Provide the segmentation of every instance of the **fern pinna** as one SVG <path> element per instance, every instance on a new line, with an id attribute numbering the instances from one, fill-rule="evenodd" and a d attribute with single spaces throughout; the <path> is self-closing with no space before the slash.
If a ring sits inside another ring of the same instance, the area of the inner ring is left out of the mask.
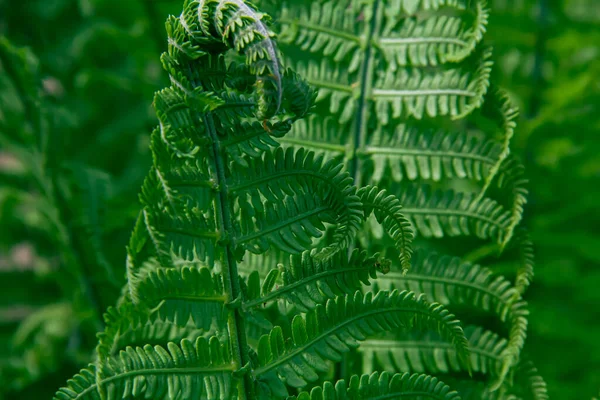
<path id="1" fill-rule="evenodd" d="M 150 139 L 154 162 L 141 191 L 142 208 L 128 247 L 127 268 L 128 283 L 117 306 L 106 313 L 106 330 L 100 334 L 96 361 L 56 394 L 57 400 L 134 398 L 171 399 L 293 398 L 306 399 L 430 398 L 447 399 L 513 396 L 523 385 L 510 385 L 519 362 L 526 329 L 526 309 L 520 297 L 531 277 L 531 254 L 513 234 L 524 200 L 519 164 L 507 155 L 515 113 L 499 91 L 488 95 L 489 51 L 479 46 L 487 17 L 485 3 L 459 1 L 298 1 L 273 10 L 280 24 L 283 59 L 295 69 L 285 69 L 267 16 L 243 0 L 186 1 L 182 15 L 167 19 L 168 51 L 161 57 L 172 86 L 157 93 L 154 103 L 160 123 Z M 413 230 L 422 238 L 469 236 L 494 240 L 495 245 L 476 249 L 468 257 L 484 261 L 501 248 L 524 261 L 515 286 L 487 269 L 450 257 L 416 254 L 411 273 Z M 443 304 L 489 311 L 505 339 L 478 326 L 465 331 Z M 434 192 L 422 185 L 405 188 L 405 180 L 433 180 L 441 189 L 453 185 L 474 193 Z M 359 365 L 358 343 L 367 340 L 362 355 L 363 375 L 346 374 L 349 362 Z M 363 288 L 380 275 L 385 277 L 372 292 Z M 508 197 L 505 205 L 486 196 L 488 192 Z M 485 376 L 469 386 L 464 373 Z M 389 342 L 384 353 L 376 348 L 383 339 Z M 443 382 L 422 372 L 444 375 Z"/>

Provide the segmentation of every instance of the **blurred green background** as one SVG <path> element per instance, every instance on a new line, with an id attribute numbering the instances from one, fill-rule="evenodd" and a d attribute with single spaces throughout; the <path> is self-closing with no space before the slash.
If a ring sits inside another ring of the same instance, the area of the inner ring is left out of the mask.
<path id="1" fill-rule="evenodd" d="M 96 341 L 95 334 L 102 326 L 101 313 L 115 301 L 124 280 L 125 244 L 138 210 L 137 193 L 150 162 L 148 139 L 156 120 L 151 105 L 153 91 L 168 84 L 158 60 L 166 45 L 163 22 L 168 14 L 179 14 L 182 0 L 0 0 L 0 34 L 17 46 L 28 46 L 29 51 L 17 50 L 0 41 L 0 195 L 0 399 L 50 399 L 56 389 L 88 362 Z M 486 39 L 495 49 L 494 81 L 506 89 L 522 111 L 512 150 L 525 160 L 530 192 L 525 219 L 535 244 L 537 260 L 536 278 L 527 296 L 531 312 L 527 351 L 546 380 L 552 399 L 590 398 L 600 390 L 600 140 L 600 0 L 494 0 Z M 42 79 L 42 93 L 27 77 L 30 72 Z M 14 60 L 25 60 L 29 71 L 11 69 Z M 36 99 L 30 104 L 18 101 L 25 93 Z"/>

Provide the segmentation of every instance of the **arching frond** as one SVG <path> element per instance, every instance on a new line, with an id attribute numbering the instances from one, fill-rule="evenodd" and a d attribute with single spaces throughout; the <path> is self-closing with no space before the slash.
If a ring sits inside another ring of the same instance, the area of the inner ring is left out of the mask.
<path id="1" fill-rule="evenodd" d="M 230 191 L 238 196 L 248 195 L 253 207 L 259 211 L 263 211 L 262 197 L 272 202 L 276 202 L 282 199 L 287 195 L 292 196 L 297 194 L 318 193 L 329 194 L 340 209 L 347 208 L 348 218 L 354 220 L 357 226 L 362 215 L 360 211 L 356 209 L 357 201 L 355 194 L 356 189 L 352 184 L 352 179 L 347 172 L 342 172 L 343 165 L 333 160 L 324 161 L 323 156 L 301 149 L 290 148 L 285 149 L 279 148 L 272 153 L 266 152 L 263 158 L 249 160 L 248 167 L 233 169 L 235 177 L 232 181 Z"/>
<path id="2" fill-rule="evenodd" d="M 488 88 L 492 62 L 490 61 L 491 51 L 486 50 L 481 57 L 476 70 L 472 72 L 466 72 L 459 69 L 449 69 L 442 72 L 429 73 L 416 69 L 401 69 L 397 71 L 387 71 L 374 83 L 372 94 L 378 120 L 381 124 L 386 125 L 393 119 L 409 116 L 419 119 L 426 117 L 448 116 L 456 119 L 464 117 L 482 104 L 484 96 Z"/>
<path id="3" fill-rule="evenodd" d="M 232 381 L 233 364 L 227 348 L 214 337 L 209 340 L 198 338 L 194 343 L 186 339 L 182 340 L 180 344 L 169 343 L 166 348 L 159 346 L 129 347 L 120 353 L 117 358 L 108 360 L 99 367 L 92 365 L 68 381 L 68 386 L 59 390 L 55 396 L 55 400 L 98 400 L 102 399 L 111 400 L 143 396 L 154 399 L 192 398 L 205 399 L 229 399 L 234 392 Z"/>
<path id="4" fill-rule="evenodd" d="M 411 327 L 428 328 L 438 332 L 452 341 L 463 358 L 468 356 L 467 342 L 457 320 L 440 305 L 427 303 L 422 297 L 417 297 L 411 292 L 390 292 L 381 291 L 375 296 L 371 293 L 364 294 L 357 292 L 352 296 L 339 297 L 328 301 L 326 306 L 318 306 L 304 317 L 296 316 L 292 322 L 292 341 L 287 345 L 281 328 L 277 327 L 268 335 L 263 336 L 259 341 L 258 356 L 259 363 L 254 372 L 255 376 L 262 380 L 266 380 L 278 396 L 282 394 L 281 380 L 294 387 L 301 387 L 317 379 L 318 374 L 328 370 L 327 360 L 339 361 L 342 354 L 359 345 L 356 340 L 363 340 L 369 336 L 379 332 Z"/>
<path id="5" fill-rule="evenodd" d="M 514 304 L 513 311 L 514 315 L 509 332 L 508 344 L 502 356 L 503 359 L 502 368 L 498 377 L 491 387 L 491 390 L 496 390 L 503 384 L 511 368 L 518 364 L 525 342 L 527 334 L 528 323 L 527 314 L 528 316 L 528 311 L 524 302 Z"/>
<path id="6" fill-rule="evenodd" d="M 473 372 L 487 375 L 490 381 L 500 374 L 503 353 L 507 346 L 507 341 L 496 334 L 480 327 L 470 326 L 465 328 L 465 334 L 469 342 L 470 358 L 470 364 L 465 364 L 464 360 L 459 357 L 454 346 L 430 334 L 411 334 L 397 335 L 392 339 L 370 339 L 361 344 L 359 351 L 363 357 L 364 366 L 368 371 L 374 363 L 387 371 L 400 371 L 424 373 L 435 375 L 454 373 L 466 373 L 470 366 Z"/>
<path id="7" fill-rule="evenodd" d="M 387 190 L 380 190 L 375 186 L 365 186 L 359 190 L 357 194 L 360 198 L 365 210 L 365 216 L 369 216 L 372 212 L 378 221 L 394 241 L 397 249 L 400 255 L 400 264 L 404 273 L 410 268 L 412 253 L 411 243 L 414 236 L 410 223 L 401 212 L 402 205 L 396 197 L 388 194 Z"/>
<path id="8" fill-rule="evenodd" d="M 515 286 L 519 294 L 523 295 L 533 279 L 534 273 L 534 258 L 533 245 L 527 232 L 523 229 L 518 235 L 515 240 L 519 247 L 520 261 L 519 269 L 517 271 Z"/>
<path id="9" fill-rule="evenodd" d="M 513 300 L 516 290 L 507 279 L 501 276 L 495 276 L 491 270 L 463 261 L 458 257 L 440 255 L 434 252 L 419 250 L 414 255 L 411 269 L 408 274 L 404 275 L 397 272 L 391 272 L 378 280 L 378 284 L 384 289 L 412 290 L 416 293 L 424 293 L 427 298 L 445 305 L 461 305 L 491 312 L 498 316 L 503 321 L 512 321 L 512 314 Z"/>
<path id="10" fill-rule="evenodd" d="M 527 198 L 528 192 L 527 185 L 528 181 L 524 176 L 524 167 L 518 159 L 509 155 L 500 167 L 498 175 L 498 186 L 502 191 L 510 192 L 511 222 L 507 229 L 507 234 L 501 244 L 503 250 L 512 238 L 515 230 L 522 219 Z"/>
<path id="11" fill-rule="evenodd" d="M 317 386 L 309 392 L 302 392 L 296 396 L 290 396 L 287 400 L 363 400 L 389 398 L 417 399 L 424 398 L 439 400 L 460 400 L 459 394 L 448 386 L 434 377 L 426 375 L 403 373 L 405 374 L 391 374 L 387 372 L 375 372 L 369 375 L 353 375 L 350 379 L 348 384 L 343 380 L 338 381 L 335 386 L 330 382 L 325 382 L 323 386 Z"/>
<path id="12" fill-rule="evenodd" d="M 525 399 L 540 400 L 548 400 L 550 397 L 548 393 L 546 383 L 539 373 L 537 369 L 531 361 L 527 360 L 519 365 L 515 374 L 518 390 L 515 390 L 516 394 Z"/>
<path id="13" fill-rule="evenodd" d="M 266 302 L 283 298 L 292 303 L 301 310 L 313 309 L 319 304 L 323 304 L 328 300 L 344 294 L 353 294 L 364 285 L 369 285 L 371 279 L 376 278 L 377 266 L 377 255 L 370 257 L 364 252 L 354 250 L 349 259 L 346 253 L 339 252 L 325 259 L 315 257 L 315 252 L 305 252 L 301 255 L 291 256 L 289 266 L 280 264 L 278 269 L 271 270 L 261 285 L 258 271 L 253 272 L 248 279 L 248 290 L 246 308 L 257 306 Z M 280 274 L 282 284 L 274 288 L 275 283 Z"/>
<path id="14" fill-rule="evenodd" d="M 492 140 L 485 140 L 465 132 L 448 132 L 441 130 L 436 130 L 418 125 L 399 124 L 395 127 L 393 133 L 389 133 L 387 128 L 378 128 L 364 152 L 373 160 L 375 168 L 372 179 L 376 182 L 380 182 L 384 176 L 390 177 L 396 181 L 420 179 L 438 181 L 445 179 L 460 178 L 481 181 L 486 178 L 497 161 L 502 151 L 500 145 Z"/>
<path id="15" fill-rule="evenodd" d="M 325 192 L 323 197 L 313 194 L 298 195 L 294 197 L 288 196 L 276 202 L 266 201 L 262 207 L 262 212 L 253 207 L 249 203 L 240 201 L 240 214 L 241 218 L 240 231 L 236 233 L 235 244 L 257 254 L 267 251 L 272 244 L 279 249 L 291 254 L 297 254 L 312 247 L 312 239 L 320 237 L 325 230 L 324 223 L 334 224 L 336 228 L 335 235 L 336 241 L 323 250 L 322 256 L 346 248 L 353 238 L 361 220 L 362 209 L 358 197 L 354 194 L 355 188 L 351 187 L 348 197 L 341 197 L 347 204 L 339 202 L 339 193 L 331 192 Z"/>
<path id="16" fill-rule="evenodd" d="M 433 237 L 438 238 L 449 236 L 472 235 L 482 239 L 491 238 L 501 243 L 506 234 L 506 230 L 510 223 L 510 213 L 495 201 L 488 198 L 484 198 L 478 201 L 474 195 L 451 191 L 439 191 L 431 192 L 428 186 L 412 185 L 405 185 L 400 188 L 399 202 L 403 205 L 403 213 L 412 224 L 417 233 L 427 238 Z"/>
<path id="17" fill-rule="evenodd" d="M 482 2 L 476 2 L 477 14 L 472 27 L 467 25 L 464 18 L 445 15 L 434 15 L 428 18 L 420 19 L 416 17 L 403 19 L 397 19 L 397 8 L 391 8 L 385 14 L 386 19 L 381 33 L 382 37 L 377 39 L 377 44 L 383 51 L 389 61 L 399 66 L 411 65 L 416 66 L 435 66 L 446 61 L 459 62 L 470 54 L 482 38 L 487 23 L 489 10 Z"/>
<path id="18" fill-rule="evenodd" d="M 488 92 L 481 110 L 481 115 L 490 120 L 495 122 L 499 129 L 499 135 L 495 135 L 494 139 L 498 141 L 502 149 L 497 159 L 486 178 L 486 183 L 481 193 L 484 194 L 494 178 L 500 171 L 502 166 L 509 154 L 509 146 L 514 133 L 519 112 L 512 102 L 509 98 L 507 93 L 493 85 Z"/>

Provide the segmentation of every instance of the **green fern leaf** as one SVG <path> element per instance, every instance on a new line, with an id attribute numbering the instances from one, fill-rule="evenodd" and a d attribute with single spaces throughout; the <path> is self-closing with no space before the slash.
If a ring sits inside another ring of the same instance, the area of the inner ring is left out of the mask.
<path id="1" fill-rule="evenodd" d="M 205 399 L 228 399 L 233 395 L 232 372 L 234 368 L 227 347 L 222 345 L 214 336 L 210 341 L 199 337 L 195 343 L 185 339 L 179 344 L 169 343 L 166 349 L 160 346 L 128 347 L 114 359 L 110 359 L 99 367 L 92 365 L 81 372 L 68 382 L 68 386 L 59 390 L 55 396 L 54 400 L 97 400 L 101 399 L 112 400 L 142 396 L 154 399 L 192 398 Z"/>
<path id="2" fill-rule="evenodd" d="M 325 259 L 315 258 L 315 252 L 305 252 L 301 255 L 291 256 L 289 266 L 280 265 L 278 269 L 271 270 L 260 287 L 259 273 L 255 270 L 248 279 L 248 291 L 247 302 L 243 305 L 247 309 L 271 301 L 284 298 L 301 310 L 308 310 L 313 309 L 319 304 L 323 304 L 328 300 L 344 294 L 353 294 L 364 285 L 370 285 L 370 279 L 376 278 L 377 264 L 377 256 L 369 257 L 365 253 L 354 250 L 349 259 L 345 253 L 339 252 Z M 279 275 L 282 276 L 282 285 L 272 289 Z"/>
<path id="3" fill-rule="evenodd" d="M 231 187 L 231 191 L 239 197 L 241 211 L 250 210 L 258 215 L 265 214 L 266 208 L 261 199 L 266 198 L 269 204 L 275 204 L 283 200 L 288 196 L 298 195 L 296 201 L 286 200 L 291 204 L 295 202 L 298 207 L 303 206 L 297 201 L 309 193 L 322 193 L 322 200 L 309 206 L 321 205 L 323 211 L 328 210 L 336 216 L 333 222 L 337 225 L 334 237 L 335 246 L 330 249 L 337 249 L 349 246 L 360 225 L 363 215 L 361 204 L 355 193 L 356 189 L 352 184 L 352 180 L 347 173 L 340 173 L 342 166 L 332 160 L 326 162 L 320 157 L 311 152 L 306 152 L 302 149 L 295 152 L 290 148 L 285 151 L 277 149 L 274 154 L 266 152 L 264 158 L 249 160 L 249 168 L 235 170 L 236 179 Z M 310 236 L 317 237 L 321 235 L 316 232 L 310 232 Z M 241 243 L 245 238 L 239 238 L 236 242 Z M 288 249 L 279 247 L 283 250 L 294 253 Z M 309 198 L 307 202 L 313 203 Z M 294 233 L 300 235 L 298 231 Z"/>
<path id="4" fill-rule="evenodd" d="M 471 366 L 472 372 L 487 375 L 489 380 L 496 378 L 500 372 L 503 360 L 502 356 L 507 346 L 507 341 L 496 334 L 479 327 L 470 326 L 465 328 L 465 334 L 469 342 L 470 358 L 470 363 L 466 364 L 458 355 L 454 346 L 434 335 L 428 334 L 420 334 L 400 335 L 391 340 L 381 339 L 370 339 L 361 344 L 359 351 L 363 355 L 363 360 L 367 369 L 374 365 L 374 361 L 387 371 L 402 371 L 434 374 L 439 375 L 453 373 L 466 373 Z"/>
<path id="5" fill-rule="evenodd" d="M 193 340 L 207 333 L 203 330 L 196 328 L 192 322 L 184 326 L 177 325 L 166 320 L 154 319 L 148 315 L 147 311 L 134 306 L 130 303 L 125 303 L 116 308 L 110 307 L 104 315 L 106 329 L 98 335 L 98 344 L 96 351 L 99 361 L 104 362 L 110 357 L 114 357 L 128 346 L 142 345 L 146 344 L 166 346 L 168 342 L 184 339 Z"/>
<path id="6" fill-rule="evenodd" d="M 395 127 L 394 135 L 389 135 L 383 129 L 377 130 L 366 150 L 366 154 L 372 159 L 375 167 L 372 180 L 379 182 L 385 177 L 390 177 L 396 181 L 409 180 L 431 180 L 438 182 L 444 179 L 460 178 L 481 181 L 487 177 L 499 158 L 502 151 L 501 146 L 493 140 L 483 140 L 467 133 L 449 132 L 413 125 L 402 124 Z"/>
<path id="7" fill-rule="evenodd" d="M 334 385 L 328 381 L 322 386 L 317 386 L 309 392 L 302 392 L 296 396 L 289 396 L 288 400 L 361 400 L 389 398 L 417 399 L 426 398 L 438 400 L 460 400 L 458 393 L 433 376 L 406 373 L 402 374 L 391 374 L 387 372 L 375 372 L 370 375 L 353 375 L 350 379 L 348 384 L 343 380 L 339 381 Z"/>
<path id="8" fill-rule="evenodd" d="M 144 296 L 139 303 L 152 311 L 154 318 L 173 323 L 180 326 L 186 326 L 191 318 L 196 327 L 208 331 L 215 320 L 218 325 L 222 326 L 225 320 L 224 309 L 224 304 L 227 300 L 224 290 L 221 276 L 217 274 L 211 274 L 208 268 L 198 268 L 186 266 L 181 268 L 161 268 L 147 274 L 139 284 L 138 289 Z"/>
<path id="9" fill-rule="evenodd" d="M 400 255 L 400 264 L 404 273 L 410 268 L 412 253 L 411 243 L 414 236 L 410 223 L 400 211 L 402 207 L 400 202 L 396 197 L 389 195 L 386 190 L 379 190 L 379 188 L 370 186 L 365 186 L 359 190 L 358 194 L 365 209 L 365 217 L 373 213 L 378 221 L 394 241 L 397 249 Z"/>
<path id="10" fill-rule="evenodd" d="M 356 340 L 363 340 L 370 335 L 399 328 L 426 327 L 439 332 L 444 337 L 450 338 L 463 357 L 468 358 L 467 341 L 457 321 L 441 305 L 426 303 L 422 297 L 417 297 L 411 292 L 388 292 L 380 291 L 374 298 L 371 292 L 364 295 L 358 291 L 352 296 L 339 297 L 328 301 L 326 306 L 318 306 L 304 317 L 296 316 L 292 322 L 292 343 L 287 345 L 280 327 L 275 327 L 271 333 L 262 337 L 259 342 L 258 355 L 259 363 L 253 374 L 259 379 L 266 380 L 275 388 L 280 387 L 280 378 L 293 387 L 301 387 L 317 379 L 318 374 L 328 370 L 327 360 L 339 361 L 342 354 L 359 345 Z"/>
<path id="11" fill-rule="evenodd" d="M 398 198 L 403 207 L 403 213 L 412 224 L 415 231 L 426 238 L 450 236 L 472 235 L 482 239 L 493 238 L 500 244 L 507 234 L 507 230 L 510 224 L 510 213 L 504 210 L 502 206 L 492 199 L 486 198 L 479 200 L 473 195 L 449 190 L 444 192 L 439 190 L 432 193 L 428 186 L 404 185 L 398 191 L 403 194 Z"/>
<path id="12" fill-rule="evenodd" d="M 511 321 L 513 317 L 512 309 L 516 290 L 509 281 L 501 276 L 495 276 L 491 270 L 470 263 L 464 262 L 458 257 L 445 256 L 419 250 L 414 254 L 411 272 L 405 275 L 394 272 L 389 273 L 378 280 L 378 284 L 384 289 L 412 290 L 416 293 L 423 293 L 430 299 L 445 305 L 460 305 L 494 313 L 501 321 Z"/>

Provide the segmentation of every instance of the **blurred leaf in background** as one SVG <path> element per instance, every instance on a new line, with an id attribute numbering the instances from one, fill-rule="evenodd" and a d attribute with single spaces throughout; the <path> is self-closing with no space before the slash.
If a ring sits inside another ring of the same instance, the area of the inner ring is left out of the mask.
<path id="1" fill-rule="evenodd" d="M 526 214 L 526 225 L 530 228 L 537 258 L 536 278 L 529 294 L 531 315 L 528 348 L 542 376 L 546 379 L 551 397 L 559 399 L 574 398 L 575 393 L 586 399 L 595 394 L 600 384 L 600 214 L 597 207 L 600 196 L 600 1 L 594 0 L 493 0 L 488 37 L 496 49 L 496 78 L 510 91 L 523 112 L 516 137 L 514 150 L 522 153 L 530 183 L 530 198 Z"/>
<path id="2" fill-rule="evenodd" d="M 156 122 L 151 102 L 154 91 L 166 84 L 158 56 L 164 48 L 164 16 L 177 11 L 181 5 L 179 0 L 144 1 L 82 0 L 0 0 L 0 227 L 0 398 L 49 398 L 68 376 L 89 362 L 96 334 L 103 326 L 101 315 L 108 306 L 114 304 L 124 281 L 125 244 L 138 211 L 137 193 L 151 159 L 148 149 L 149 133 Z"/>

